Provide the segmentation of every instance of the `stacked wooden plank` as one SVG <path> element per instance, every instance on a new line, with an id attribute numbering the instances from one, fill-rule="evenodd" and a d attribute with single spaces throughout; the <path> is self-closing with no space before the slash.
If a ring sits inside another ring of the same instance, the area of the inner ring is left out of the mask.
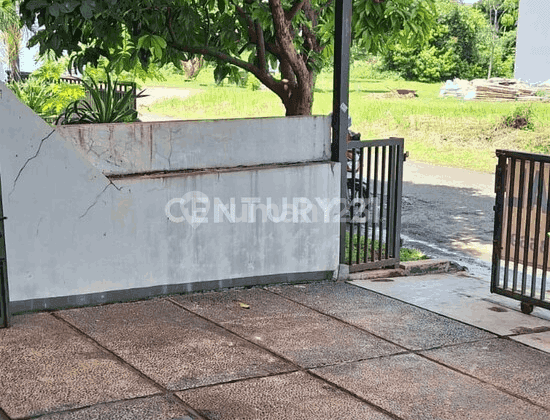
<path id="1" fill-rule="evenodd" d="M 495 101 L 517 100 L 520 98 L 535 97 L 536 89 L 525 88 L 523 84 L 504 82 L 490 83 L 476 86 L 476 100 Z"/>
<path id="2" fill-rule="evenodd" d="M 546 101 L 550 100 L 550 85 L 548 82 L 540 85 L 533 86 L 514 79 L 493 78 L 488 80 L 482 79 L 477 79 L 470 81 L 457 79 L 447 81 L 445 85 L 441 88 L 440 96 L 445 97 L 455 97 L 467 100 L 473 99 L 487 101 Z"/>

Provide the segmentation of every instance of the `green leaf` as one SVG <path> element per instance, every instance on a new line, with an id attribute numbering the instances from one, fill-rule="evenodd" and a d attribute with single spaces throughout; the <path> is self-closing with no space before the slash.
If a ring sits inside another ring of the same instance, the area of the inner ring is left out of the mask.
<path id="1" fill-rule="evenodd" d="M 96 7 L 95 1 L 84 0 L 80 8 L 81 15 L 87 20 L 91 20 L 94 15 L 94 11 L 95 5 Z"/>
<path id="2" fill-rule="evenodd" d="M 74 0 L 70 1 L 66 1 L 60 4 L 60 10 L 64 13 L 70 13 L 74 11 L 79 4 L 81 2 Z"/>
<path id="3" fill-rule="evenodd" d="M 225 64 L 219 64 L 214 70 L 214 77 L 217 84 L 221 84 L 230 72 L 230 66 Z"/>
<path id="4" fill-rule="evenodd" d="M 46 0 L 30 0 L 26 5 L 26 9 L 32 11 L 41 8 L 50 4 L 50 2 Z M 4 3 L 10 3 L 8 2 L 10 1 L 6 2 Z"/>
<path id="5" fill-rule="evenodd" d="M 58 17 L 60 13 L 60 5 L 56 3 L 55 3 L 49 7 L 48 10 L 50 14 L 54 17 Z"/>
<path id="6" fill-rule="evenodd" d="M 166 48 L 167 44 L 166 40 L 162 37 L 157 35 L 153 35 L 152 37 L 153 41 L 154 42 L 161 48 Z"/>

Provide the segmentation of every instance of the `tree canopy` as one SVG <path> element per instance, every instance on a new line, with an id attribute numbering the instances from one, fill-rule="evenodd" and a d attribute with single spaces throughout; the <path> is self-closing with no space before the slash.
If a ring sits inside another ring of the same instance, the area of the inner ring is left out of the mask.
<path id="1" fill-rule="evenodd" d="M 397 71 L 406 79 L 427 82 L 437 82 L 457 78 L 466 79 L 481 78 L 490 76 L 513 77 L 516 32 L 515 28 L 517 16 L 513 11 L 514 3 L 517 7 L 518 0 L 484 0 L 473 7 L 467 6 L 448 0 L 436 0 L 437 14 L 437 22 L 428 36 L 426 44 L 409 47 L 399 45 L 383 54 L 385 69 Z M 499 22 L 498 16 L 502 22 L 498 32 L 493 23 Z M 494 8 L 498 8 L 499 14 L 497 15 Z M 511 17 L 511 21 L 506 16 Z"/>
<path id="2" fill-rule="evenodd" d="M 334 0 L 66 0 L 60 1 L 22 0 L 19 12 L 28 28 L 37 21 L 41 28 L 31 40 L 30 45 L 39 44 L 41 54 L 51 49 L 58 57 L 68 50 L 76 67 L 97 63 L 100 57 L 107 57 L 113 70 L 129 70 L 138 66 L 145 68 L 152 62 L 160 64 L 173 63 L 179 67 L 183 61 L 200 55 L 216 65 L 215 79 L 236 78 L 240 69 L 252 73 L 268 88 L 278 95 L 285 106 L 287 115 L 311 115 L 315 75 L 332 57 L 334 18 Z M 435 19 L 434 0 L 354 0 L 352 27 L 355 41 L 370 52 L 377 52 L 398 43 L 420 42 L 427 37 Z"/>

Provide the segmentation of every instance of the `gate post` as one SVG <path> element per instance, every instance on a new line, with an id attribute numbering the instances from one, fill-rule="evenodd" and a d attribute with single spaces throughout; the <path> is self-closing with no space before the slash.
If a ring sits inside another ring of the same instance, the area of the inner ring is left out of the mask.
<path id="1" fill-rule="evenodd" d="M 2 201 L 1 180 L 0 182 L 0 328 L 4 328 L 9 326 L 9 306 L 8 283 L 7 271 L 6 252 L 4 233 L 4 222 L 5 218 L 3 212 Z"/>
<path id="2" fill-rule="evenodd" d="M 503 220 L 505 181 L 505 177 L 507 160 L 506 156 L 499 155 L 495 175 L 495 186 L 496 200 L 494 208 L 494 221 L 493 244 L 491 283 L 491 293 L 495 293 L 498 282 L 500 270 L 500 261 L 502 249 L 502 236 Z"/>
<path id="3" fill-rule="evenodd" d="M 332 126 L 333 130 L 332 153 L 332 160 L 341 163 L 341 198 L 347 198 L 347 162 L 346 158 L 348 127 L 349 93 L 349 62 L 351 35 L 352 0 L 342 0 L 336 2 L 335 9 L 335 37 L 333 93 L 333 117 Z M 340 264 L 344 263 L 345 257 L 346 221 L 341 219 L 340 222 L 340 247 L 339 245 Z"/>

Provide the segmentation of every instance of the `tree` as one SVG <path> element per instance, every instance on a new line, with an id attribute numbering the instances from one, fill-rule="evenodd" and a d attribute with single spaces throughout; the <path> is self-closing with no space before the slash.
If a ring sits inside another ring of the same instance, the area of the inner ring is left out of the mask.
<path id="1" fill-rule="evenodd" d="M 519 0 L 481 0 L 474 4 L 474 7 L 484 13 L 495 30 L 500 35 L 503 33 L 513 29 L 517 24 L 519 13 Z"/>
<path id="2" fill-rule="evenodd" d="M 488 16 L 489 22 L 491 29 L 490 34 L 491 46 L 489 68 L 487 77 L 490 78 L 492 73 L 495 53 L 495 49 L 499 41 L 499 38 L 505 34 L 507 30 L 512 30 L 517 24 L 519 13 L 519 0 L 482 0 L 475 4 L 475 6 L 478 10 L 480 10 Z M 515 36 L 513 36 L 514 42 L 512 48 L 515 48 Z"/>
<path id="3" fill-rule="evenodd" d="M 15 1 L 9 0 L 0 0 L 0 42 L 1 46 L 0 50 L 4 60 L 8 65 L 11 71 L 12 79 L 17 81 L 20 80 L 20 63 L 19 58 L 22 40 L 21 27 L 17 13 L 17 8 Z"/>
<path id="4" fill-rule="evenodd" d="M 482 78 L 486 77 L 489 71 L 496 76 L 511 77 L 513 72 L 514 53 L 510 53 L 510 43 L 516 33 L 508 31 L 495 41 L 491 27 L 493 20 L 489 23 L 488 17 L 481 10 L 460 4 L 450 0 L 437 0 L 437 23 L 432 30 L 426 44 L 412 47 L 397 46 L 383 55 L 386 69 L 397 71 L 407 79 L 428 82 L 437 82 L 457 78 L 465 79 Z"/>
<path id="5" fill-rule="evenodd" d="M 33 25 L 36 18 L 41 29 L 30 41 L 30 45 L 40 44 L 41 54 L 52 49 L 58 57 L 65 50 L 72 54 L 73 63 L 78 67 L 97 63 L 100 57 L 108 58 L 114 70 L 129 70 L 137 66 L 147 67 L 152 62 L 162 65 L 170 62 L 179 67 L 182 62 L 200 56 L 216 64 L 215 77 L 219 81 L 227 77 L 234 79 L 239 78 L 239 69 L 250 72 L 281 99 L 288 115 L 311 115 L 315 75 L 331 57 L 334 22 L 334 0 L 67 0 L 61 1 L 23 0 L 21 4 L 21 14 L 27 26 Z M 368 51 L 377 52 L 389 43 L 422 41 L 427 35 L 435 17 L 434 0 L 354 0 L 353 29 L 355 39 Z"/>

